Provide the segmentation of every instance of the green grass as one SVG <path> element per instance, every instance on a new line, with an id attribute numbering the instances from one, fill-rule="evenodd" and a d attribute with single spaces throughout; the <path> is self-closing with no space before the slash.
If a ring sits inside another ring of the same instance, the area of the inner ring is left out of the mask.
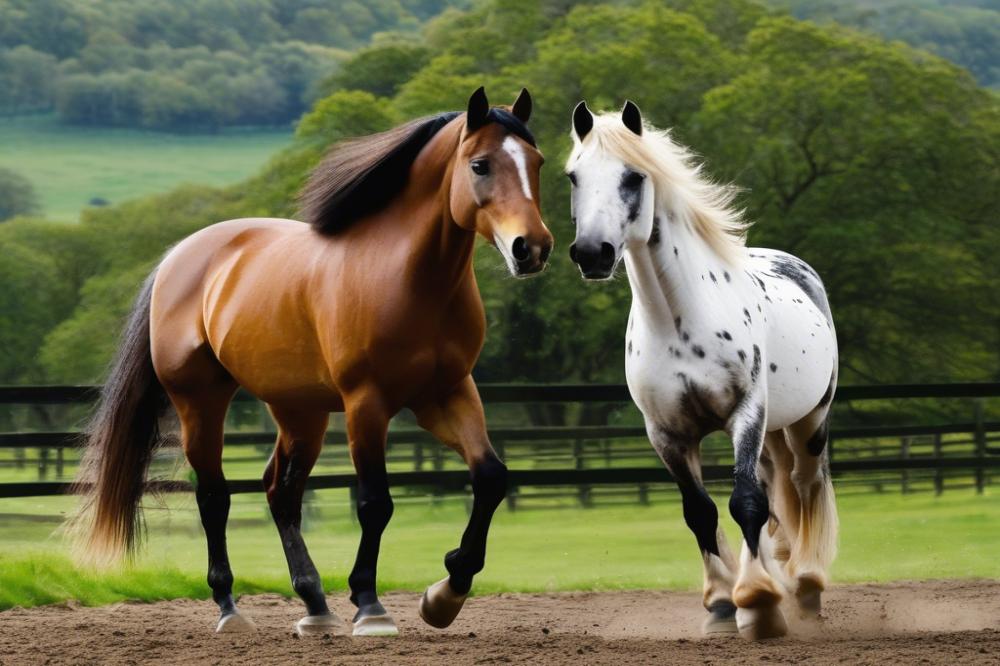
<path id="1" fill-rule="evenodd" d="M 215 134 L 191 134 L 181 135 L 125 129 L 71 127 L 60 125 L 53 115 L 0 118 L 0 166 L 19 172 L 35 186 L 42 208 L 41 216 L 58 221 L 76 221 L 80 212 L 93 197 L 101 197 L 113 204 L 152 193 L 162 192 L 182 183 L 224 185 L 237 182 L 256 172 L 271 156 L 290 141 L 291 130 L 226 131 Z"/>
<path id="2" fill-rule="evenodd" d="M 476 579 L 476 592 L 639 589 L 698 589 L 701 582 L 700 558 L 675 502 L 660 502 L 647 507 L 534 508 L 512 513 L 501 507 L 492 530 L 486 570 Z M 0 501 L 0 531 L 5 535 L 0 550 L 0 607 L 27 606 L 75 599 L 87 604 L 103 604 L 125 599 L 152 600 L 181 597 L 208 598 L 208 589 L 204 582 L 204 542 L 191 497 L 172 497 L 170 511 L 149 510 L 150 542 L 134 567 L 113 573 L 96 573 L 72 567 L 62 540 L 51 534 L 56 525 L 14 517 L 64 513 L 73 505 L 69 497 Z M 882 494 L 850 495 L 841 499 L 841 552 L 833 571 L 834 582 L 850 582 L 999 576 L 1000 568 L 994 555 L 1000 547 L 1000 497 L 994 492 L 981 497 L 966 491 L 952 491 L 943 496 Z M 457 544 L 466 519 L 464 501 L 450 498 L 433 507 L 425 500 L 398 499 L 396 514 L 386 533 L 379 567 L 382 589 L 418 590 L 443 576 L 442 555 Z M 290 595 L 287 571 L 274 528 L 269 524 L 261 494 L 235 497 L 228 540 L 239 593 L 273 591 Z M 306 519 L 307 542 L 329 590 L 343 590 L 358 540 L 358 526 L 350 519 L 343 491 L 317 492 Z M 727 517 L 725 526 L 733 544 L 736 528 Z"/>

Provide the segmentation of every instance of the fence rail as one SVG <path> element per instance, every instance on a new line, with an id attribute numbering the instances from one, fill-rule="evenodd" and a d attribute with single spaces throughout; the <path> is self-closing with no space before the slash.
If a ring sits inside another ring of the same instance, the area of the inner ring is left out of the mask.
<path id="1" fill-rule="evenodd" d="M 983 419 L 982 399 L 1000 397 L 1000 383 L 969 383 L 965 384 L 914 384 L 840 387 L 834 400 L 839 403 L 881 400 L 953 399 L 977 399 L 972 420 L 935 424 L 868 425 L 833 429 L 831 436 L 833 474 L 838 476 L 892 471 L 902 474 L 904 492 L 910 482 L 908 471 L 934 471 L 934 488 L 941 493 L 945 473 L 959 470 L 973 475 L 979 491 L 990 481 L 990 473 L 1000 467 L 1000 439 L 1000 422 Z M 586 458 L 581 441 L 645 440 L 645 428 L 635 425 L 591 425 L 583 426 L 491 427 L 490 437 L 502 447 L 519 443 L 542 442 L 564 447 L 552 454 L 532 449 L 535 461 L 566 459 L 566 444 L 572 445 L 572 465 L 549 469 L 510 469 L 510 487 L 633 485 L 642 487 L 671 481 L 670 476 L 660 465 L 611 467 L 610 460 L 630 460 L 649 453 L 648 445 L 618 448 Z M 479 387 L 484 403 L 625 403 L 631 400 L 626 386 L 609 384 L 519 385 L 484 384 Z M 389 471 L 390 481 L 394 486 L 426 487 L 437 492 L 460 490 L 469 484 L 466 470 L 446 469 L 434 461 L 435 469 L 425 470 L 423 445 L 436 441 L 424 430 L 394 429 L 389 432 L 389 446 L 413 445 L 410 455 L 413 471 Z M 0 405 L 62 405 L 91 403 L 99 394 L 99 386 L 0 386 Z M 0 432 L 0 453 L 5 449 L 56 449 L 61 466 L 63 450 L 80 447 L 82 440 L 78 432 Z M 0 498 L 60 495 L 72 491 L 70 482 L 42 480 L 0 484 Z M 274 432 L 230 432 L 225 435 L 226 445 L 243 446 L 273 444 Z M 356 479 L 352 473 L 313 475 L 309 488 L 353 488 Z M 732 474 L 731 464 L 719 464 L 708 458 L 703 474 L 706 481 L 729 480 Z M 241 479 L 228 482 L 233 493 L 259 492 L 263 489 L 259 480 Z M 169 492 L 192 490 L 186 481 L 150 482 L 157 490 Z M 900 440 L 898 445 L 885 446 L 877 443 L 864 447 L 839 447 L 840 443 L 855 440 L 888 440 Z M 325 441 L 330 444 L 346 444 L 344 432 L 329 431 Z M 586 468 L 583 462 L 603 456 L 606 466 Z M 914 442 L 923 438 L 931 453 L 913 451 Z M 256 399 L 242 391 L 235 397 L 240 403 Z M 964 435 L 969 438 L 948 442 L 943 437 Z"/>

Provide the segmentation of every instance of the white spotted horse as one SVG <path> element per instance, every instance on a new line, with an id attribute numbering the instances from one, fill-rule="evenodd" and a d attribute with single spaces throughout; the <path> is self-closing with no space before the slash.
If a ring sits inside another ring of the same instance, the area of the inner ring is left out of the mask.
<path id="1" fill-rule="evenodd" d="M 569 253 L 586 280 L 610 279 L 623 257 L 633 295 L 624 351 L 629 391 L 643 415 L 650 441 L 681 489 L 684 520 L 695 535 L 704 563 L 705 634 L 738 632 L 752 640 L 784 635 L 788 628 L 779 606 L 785 591 L 794 593 L 802 617 L 818 617 L 829 566 L 835 554 L 838 522 L 829 468 L 827 418 L 836 383 L 838 357 L 834 327 L 823 284 L 814 270 L 799 258 L 774 250 L 745 247 L 746 223 L 733 205 L 734 189 L 708 181 L 690 153 L 661 131 L 644 124 L 639 109 L 629 101 L 620 113 L 593 115 L 582 101 L 573 113 L 574 148 L 565 167 L 573 186 L 572 213 L 577 235 Z M 723 429 L 734 441 L 734 485 L 728 508 L 744 534 L 740 557 L 734 558 L 718 525 L 718 510 L 703 486 L 699 444 L 707 434 Z"/>

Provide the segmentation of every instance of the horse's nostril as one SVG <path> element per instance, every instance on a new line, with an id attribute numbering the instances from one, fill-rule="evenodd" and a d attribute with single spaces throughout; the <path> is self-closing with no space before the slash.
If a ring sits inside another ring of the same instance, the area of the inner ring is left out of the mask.
<path id="1" fill-rule="evenodd" d="M 577 256 L 576 248 L 576 244 L 574 243 L 569 246 L 569 254 L 571 259 L 574 263 L 578 263 Z"/>
<path id="2" fill-rule="evenodd" d="M 539 259 L 541 263 L 546 263 L 550 255 L 552 248 L 552 244 L 544 244 L 541 249 Z"/>
<path id="3" fill-rule="evenodd" d="M 601 246 L 601 257 L 602 261 L 607 262 L 613 262 L 615 255 L 615 249 L 613 245 L 607 242 L 603 242 Z"/>
<path id="4" fill-rule="evenodd" d="M 515 260 L 519 261 L 526 261 L 530 256 L 530 251 L 523 236 L 519 236 L 513 241 L 512 248 L 512 253 Z"/>

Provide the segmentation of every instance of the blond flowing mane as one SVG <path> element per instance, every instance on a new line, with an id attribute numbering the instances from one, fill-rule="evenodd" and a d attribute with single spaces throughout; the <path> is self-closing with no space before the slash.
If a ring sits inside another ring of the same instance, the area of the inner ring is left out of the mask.
<path id="1" fill-rule="evenodd" d="M 594 127 L 576 147 L 574 153 L 584 149 L 593 142 L 597 147 L 614 155 L 632 167 L 647 173 L 654 179 L 657 198 L 666 202 L 676 221 L 689 226 L 722 258 L 731 263 L 738 263 L 746 256 L 745 241 L 746 232 L 750 224 L 743 218 L 743 211 L 734 207 L 734 200 L 738 191 L 733 185 L 714 183 L 702 173 L 702 166 L 688 149 L 674 142 L 666 130 L 661 130 L 645 125 L 640 137 L 623 125 L 619 112 L 594 115 Z"/>

